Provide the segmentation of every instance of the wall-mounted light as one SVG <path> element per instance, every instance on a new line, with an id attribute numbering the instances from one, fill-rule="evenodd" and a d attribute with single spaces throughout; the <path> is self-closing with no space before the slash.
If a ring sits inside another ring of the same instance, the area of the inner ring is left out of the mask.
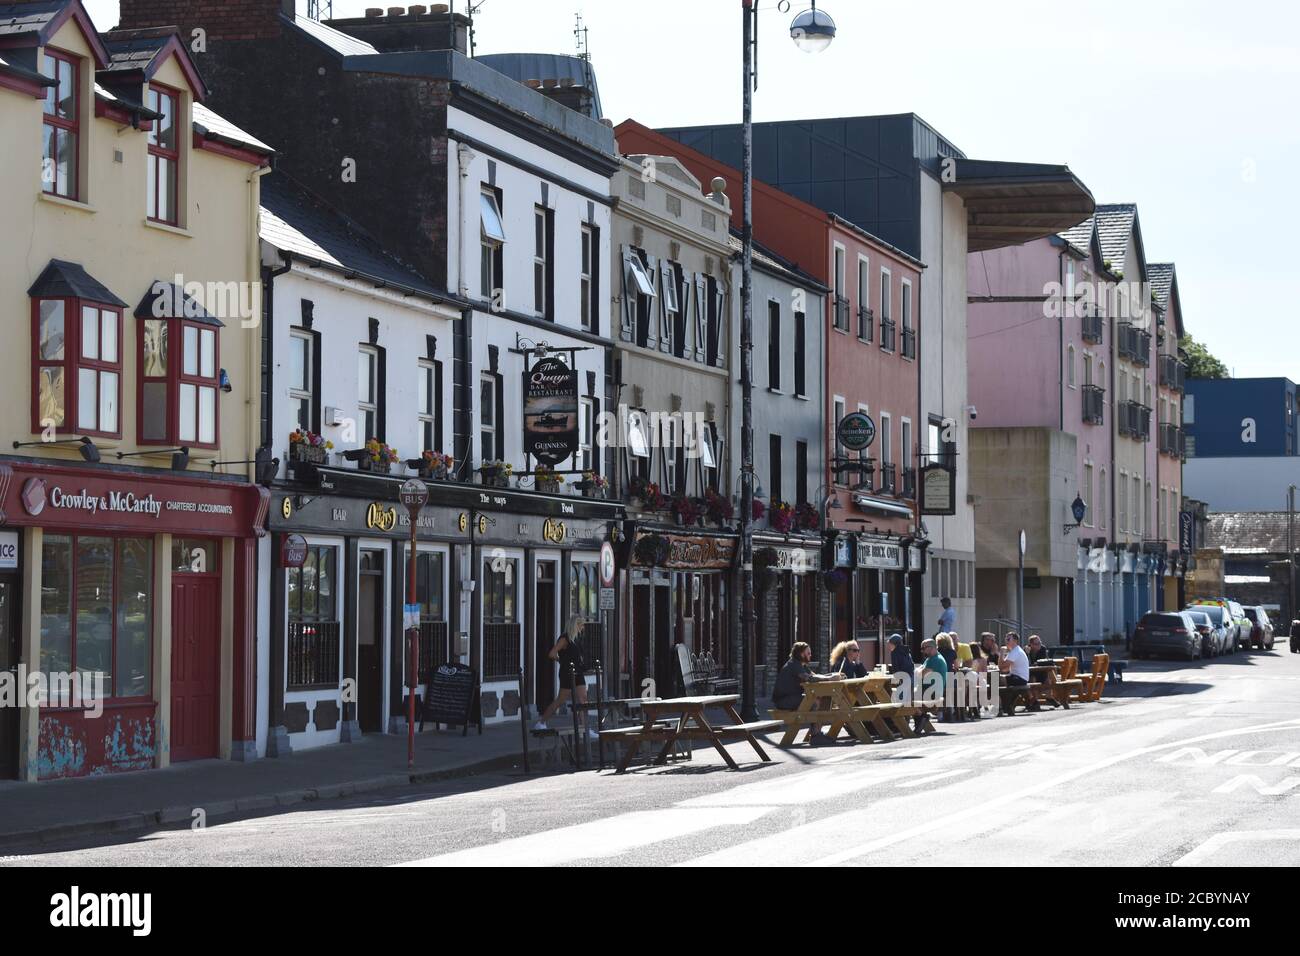
<path id="1" fill-rule="evenodd" d="M 219 387 L 222 392 L 229 393 L 232 391 L 232 383 L 226 370 L 222 368 L 219 373 Z"/>
<path id="2" fill-rule="evenodd" d="M 43 447 L 53 445 L 66 445 L 75 444 L 79 446 L 78 450 L 83 460 L 89 463 L 97 463 L 101 461 L 100 451 L 90 438 L 86 437 L 71 438 L 48 441 L 31 441 L 27 442 L 13 441 L 13 449 L 28 447 Z"/>
<path id="3" fill-rule="evenodd" d="M 190 460 L 190 451 L 188 447 L 183 446 L 178 448 L 168 449 L 158 449 L 126 453 L 120 452 L 116 453 L 116 459 L 122 459 L 136 457 L 156 456 L 171 453 L 171 470 L 183 471 L 188 468 Z"/>

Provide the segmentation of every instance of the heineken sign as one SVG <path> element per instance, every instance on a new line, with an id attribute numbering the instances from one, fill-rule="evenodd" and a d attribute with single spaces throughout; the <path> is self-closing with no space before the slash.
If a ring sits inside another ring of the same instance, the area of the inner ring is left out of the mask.
<path id="1" fill-rule="evenodd" d="M 854 412 L 847 415 L 837 424 L 837 439 L 839 444 L 847 450 L 856 452 L 864 450 L 873 443 L 876 433 L 876 426 L 870 416 L 862 412 Z"/>
<path id="2" fill-rule="evenodd" d="M 540 358 L 525 374 L 523 392 L 524 451 L 543 465 L 556 465 L 571 457 L 577 449 L 579 401 L 577 372 L 556 357 Z"/>

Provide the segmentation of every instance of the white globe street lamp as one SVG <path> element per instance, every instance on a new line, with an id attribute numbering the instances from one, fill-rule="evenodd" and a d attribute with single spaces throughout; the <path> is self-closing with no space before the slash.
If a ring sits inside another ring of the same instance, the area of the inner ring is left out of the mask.
<path id="1" fill-rule="evenodd" d="M 790 34 L 797 47 L 807 53 L 820 53 L 830 45 L 836 34 L 836 27 L 833 19 L 823 11 L 818 11 L 814 2 L 811 8 L 798 14 L 792 22 L 790 28 Z"/>

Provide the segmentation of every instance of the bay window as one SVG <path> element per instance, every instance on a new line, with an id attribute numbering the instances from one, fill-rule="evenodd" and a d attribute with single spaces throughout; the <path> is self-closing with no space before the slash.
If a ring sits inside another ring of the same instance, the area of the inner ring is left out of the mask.
<path id="1" fill-rule="evenodd" d="M 42 57 L 42 73 L 54 81 L 56 85 L 46 88 L 43 110 L 43 145 L 42 186 L 45 193 L 75 200 L 79 200 L 79 149 L 81 124 L 80 65 L 77 59 L 67 54 L 47 50 Z"/>
<path id="2" fill-rule="evenodd" d="M 177 134 L 177 122 L 179 95 L 168 88 L 152 84 L 148 91 L 147 106 L 162 116 L 154 121 L 148 135 L 148 190 L 147 199 L 149 220 L 178 226 L 179 160 L 180 155 Z"/>
<path id="3" fill-rule="evenodd" d="M 218 320 L 196 321 L 154 318 L 149 312 L 136 311 L 140 321 L 139 441 L 143 444 L 178 444 L 188 446 L 217 447 L 218 419 L 217 397 L 219 386 L 218 328 L 211 323 Z"/>
<path id="4" fill-rule="evenodd" d="M 120 345 L 123 312 L 118 305 L 91 302 L 73 298 L 37 298 L 33 300 L 33 432 L 52 428 L 61 432 L 77 431 L 88 436 L 121 437 L 120 413 L 122 368 Z"/>

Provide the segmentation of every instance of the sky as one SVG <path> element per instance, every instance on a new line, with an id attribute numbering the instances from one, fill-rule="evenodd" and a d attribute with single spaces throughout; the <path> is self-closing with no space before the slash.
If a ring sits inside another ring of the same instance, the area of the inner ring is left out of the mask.
<path id="1" fill-rule="evenodd" d="M 1136 202 L 1148 261 L 1175 261 L 1187 331 L 1210 348 L 1238 377 L 1283 376 L 1300 380 L 1300 338 L 1294 330 L 1300 311 L 1287 297 L 1290 223 L 1300 222 L 1300 194 L 1293 169 L 1300 152 L 1300 7 L 1290 0 L 1245 0 L 1229 5 L 1209 0 L 1085 0 L 1070 4 L 1029 0 L 928 0 L 924 3 L 820 0 L 840 30 L 829 50 L 813 56 L 797 50 L 788 37 L 788 23 L 806 0 L 782 14 L 775 0 L 760 0 L 760 77 L 754 104 L 756 121 L 915 112 L 972 158 L 1068 164 L 1101 202 Z M 615 123 L 630 117 L 653 127 L 740 121 L 741 4 L 731 0 L 486 0 L 476 16 L 477 52 L 574 52 L 575 14 L 582 13 L 605 111 Z M 116 24 L 117 0 L 84 0 L 99 28 Z M 361 16 L 367 6 L 395 6 L 387 0 L 333 0 L 334 17 Z"/>

